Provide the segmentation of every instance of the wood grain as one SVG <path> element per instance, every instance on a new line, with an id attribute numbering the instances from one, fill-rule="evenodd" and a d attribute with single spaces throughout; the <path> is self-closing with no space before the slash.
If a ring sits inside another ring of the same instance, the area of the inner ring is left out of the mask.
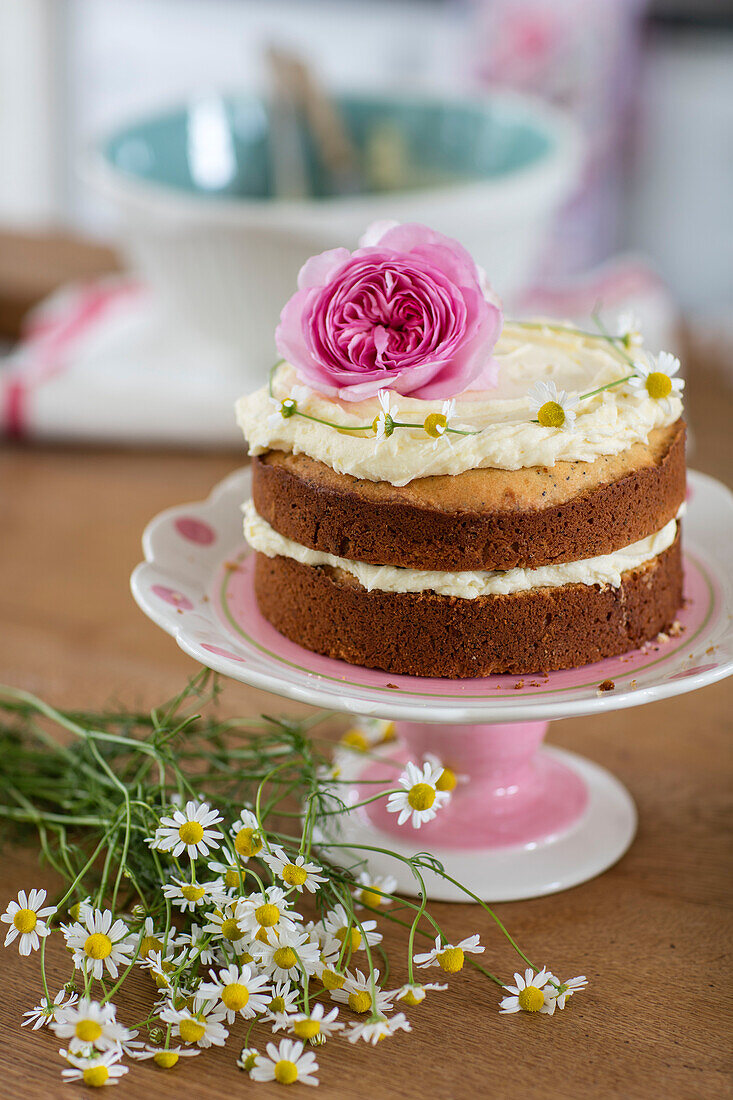
<path id="1" fill-rule="evenodd" d="M 607 765 L 629 787 L 640 809 L 640 832 L 628 856 L 604 876 L 560 895 L 496 908 L 529 955 L 565 976 L 586 972 L 590 988 L 554 1018 L 498 1017 L 496 989 L 472 972 L 449 977 L 450 990 L 409 1011 L 415 1031 L 370 1049 L 337 1041 L 318 1051 L 323 1099 L 422 1097 L 428 1100 L 465 1100 L 476 1097 L 641 1098 L 664 1096 L 680 1100 L 730 1096 L 731 882 L 730 797 L 732 764 L 731 689 L 722 683 L 703 691 L 634 710 L 553 724 L 551 740 Z M 15 448 L 0 452 L 0 569 L 0 680 L 38 692 L 56 703 L 92 707 L 114 698 L 149 706 L 176 690 L 194 669 L 194 663 L 137 610 L 129 594 L 128 575 L 140 556 L 139 535 L 147 519 L 167 505 L 203 496 L 242 456 Z M 40 997 L 37 966 L 8 949 L 0 967 L 0 1096 L 36 1100 L 75 1095 L 59 1078 L 58 1043 L 50 1033 L 19 1030 L 20 1014 Z M 168 1073 L 144 1063 L 123 1083 L 120 1096 L 208 1100 L 253 1087 L 234 1066 L 239 1037 L 226 1050 L 207 1052 Z M 724 477 L 730 458 L 731 403 L 719 374 L 702 357 L 688 372 L 696 466 Z M 438 917 L 452 936 L 481 932 L 489 968 L 509 978 L 517 960 L 476 906 L 437 906 Z M 1 905 L 20 887 L 55 884 L 49 872 L 38 867 L 36 848 L 9 848 L 0 849 L 3 877 Z M 233 684 L 226 695 L 236 710 L 303 711 L 300 707 Z M 140 976 L 133 996 L 120 1001 L 122 1018 L 131 1022 L 144 1003 L 149 987 Z M 69 972 L 59 941 L 49 949 L 50 974 L 57 987 Z M 261 1086 L 258 1096 L 282 1095 L 277 1086 Z M 404 978 L 398 965 L 389 984 Z"/>

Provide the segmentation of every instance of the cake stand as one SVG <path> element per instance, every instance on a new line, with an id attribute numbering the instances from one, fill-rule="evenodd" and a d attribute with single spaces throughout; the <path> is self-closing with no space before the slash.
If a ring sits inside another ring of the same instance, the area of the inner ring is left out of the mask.
<path id="1" fill-rule="evenodd" d="M 396 722 L 397 740 L 368 755 L 352 752 L 340 777 L 349 781 L 344 799 L 353 805 L 374 794 L 380 782 L 392 790 L 403 762 L 433 753 L 460 778 L 448 806 L 418 831 L 396 824 L 396 815 L 386 814 L 385 799 L 337 817 L 339 833 L 320 837 L 333 859 L 350 864 L 363 857 L 363 844 L 409 856 L 423 850 L 440 860 L 447 872 L 485 901 L 503 901 L 544 895 L 576 885 L 604 871 L 623 855 L 635 835 L 636 813 L 630 794 L 607 770 L 576 754 L 542 744 L 549 720 L 636 706 L 692 691 L 728 676 L 733 670 L 733 580 L 730 575 L 730 547 L 733 543 L 733 495 L 719 483 L 701 474 L 689 474 L 688 510 L 684 521 L 685 601 L 673 636 L 660 638 L 637 651 L 574 670 L 531 676 L 498 676 L 469 680 L 415 678 L 366 669 L 312 654 L 278 634 L 257 611 L 252 584 L 253 558 L 242 538 L 241 504 L 250 496 L 250 470 L 242 468 L 223 481 L 206 501 L 168 509 L 153 520 L 144 533 L 145 560 L 132 574 L 132 590 L 139 607 L 197 661 L 233 679 L 303 703 Z M 401 892 L 413 893 L 416 885 L 408 866 L 387 855 L 368 855 L 371 873 L 395 875 Z M 465 901 L 467 896 L 439 875 L 426 870 L 426 884 L 433 898 Z"/>

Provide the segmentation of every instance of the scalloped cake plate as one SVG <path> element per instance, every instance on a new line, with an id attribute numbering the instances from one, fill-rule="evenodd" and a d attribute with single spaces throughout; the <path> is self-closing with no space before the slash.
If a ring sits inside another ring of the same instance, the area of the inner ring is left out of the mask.
<path id="1" fill-rule="evenodd" d="M 733 495 L 720 483 L 700 473 L 689 473 L 688 507 L 683 532 L 685 559 L 685 604 L 679 615 L 680 632 L 628 654 L 572 670 L 521 677 L 505 675 L 466 680 L 408 677 L 363 668 L 313 654 L 280 635 L 258 612 L 252 586 L 253 555 L 243 540 L 241 506 L 250 494 L 250 470 L 243 467 L 221 482 L 206 501 L 166 509 L 147 526 L 143 540 L 145 559 L 131 577 L 132 592 L 140 608 L 198 662 L 243 683 L 305 703 L 368 716 L 454 723 L 507 722 L 560 718 L 633 706 L 695 690 L 733 673 L 733 579 L 730 567 L 730 548 L 733 543 Z M 613 680 L 614 689 L 600 692 L 599 684 Z"/>

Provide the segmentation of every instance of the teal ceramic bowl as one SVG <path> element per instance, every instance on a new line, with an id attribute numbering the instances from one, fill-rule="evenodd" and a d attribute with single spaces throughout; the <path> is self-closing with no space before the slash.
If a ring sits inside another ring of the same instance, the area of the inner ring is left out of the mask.
<path id="1" fill-rule="evenodd" d="M 575 131 L 563 116 L 530 98 L 501 94 L 478 99 L 395 95 L 341 95 L 337 105 L 356 145 L 374 159 L 374 141 L 396 148 L 406 167 L 394 189 L 377 188 L 371 178 L 359 179 L 359 188 L 341 194 L 307 137 L 303 141 L 308 198 L 273 198 L 272 141 L 265 100 L 251 94 L 210 96 L 124 126 L 97 144 L 88 163 L 88 176 L 118 207 L 124 226 L 123 243 L 145 277 L 176 311 L 182 325 L 191 325 L 230 347 L 235 358 L 247 360 L 257 372 L 273 358 L 272 334 L 282 305 L 295 288 L 298 269 L 309 255 L 340 245 L 354 247 L 368 223 L 382 219 L 422 222 L 458 239 L 471 250 L 499 294 L 511 297 L 528 283 L 556 208 L 569 194 L 577 178 L 578 150 Z"/>

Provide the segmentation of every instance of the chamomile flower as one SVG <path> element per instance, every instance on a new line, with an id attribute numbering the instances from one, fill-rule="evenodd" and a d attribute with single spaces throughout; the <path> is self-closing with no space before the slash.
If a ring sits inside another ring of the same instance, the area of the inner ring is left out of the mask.
<path id="1" fill-rule="evenodd" d="M 204 927 L 204 932 L 211 933 L 227 941 L 232 947 L 236 954 L 241 954 L 249 950 L 252 937 L 248 929 L 251 918 L 251 906 L 247 899 L 239 898 L 234 901 L 226 903 L 220 908 L 210 914 L 208 922 Z"/>
<path id="2" fill-rule="evenodd" d="M 259 829 L 259 824 L 255 815 L 251 810 L 244 808 L 230 830 L 234 845 L 235 852 L 242 860 L 246 860 L 258 854 L 262 849 L 263 843 Z"/>
<path id="3" fill-rule="evenodd" d="M 558 390 L 554 380 L 538 380 L 528 392 L 531 410 L 540 425 L 544 427 L 573 431 L 576 416 L 575 409 L 579 400 L 578 395 L 569 395 L 565 390 Z"/>
<path id="4" fill-rule="evenodd" d="M 259 1056 L 259 1051 L 253 1047 L 244 1047 L 241 1051 L 236 1063 L 238 1068 L 248 1073 L 252 1070 Z"/>
<path id="5" fill-rule="evenodd" d="M 479 935 L 476 934 L 461 941 L 457 944 L 442 944 L 440 935 L 436 937 L 434 948 L 427 952 L 414 955 L 414 961 L 417 966 L 423 968 L 434 966 L 438 966 L 448 973 L 454 973 L 460 971 L 464 964 L 466 953 L 477 954 L 482 953 L 485 949 L 479 942 Z"/>
<path id="6" fill-rule="evenodd" d="M 267 975 L 257 975 L 253 967 L 248 964 L 241 966 L 231 965 L 217 972 L 210 971 L 211 981 L 202 983 L 197 991 L 197 995 L 211 998 L 219 1002 L 226 1013 L 227 1022 L 231 1025 L 239 1014 L 246 1020 L 265 1011 L 271 998 Z"/>
<path id="7" fill-rule="evenodd" d="M 61 1076 L 65 1081 L 70 1082 L 80 1081 L 89 1087 L 102 1087 L 108 1085 L 116 1085 L 119 1079 L 128 1072 L 128 1067 L 118 1064 L 123 1052 L 117 1047 L 103 1052 L 95 1051 L 87 1055 L 76 1054 L 72 1051 L 60 1050 L 60 1054 L 69 1064 L 70 1068 L 63 1070 Z"/>
<path id="8" fill-rule="evenodd" d="M 299 1083 L 313 1086 L 318 1085 L 318 1078 L 314 1076 L 319 1067 L 313 1052 L 304 1052 L 304 1043 L 284 1039 L 278 1044 L 268 1043 L 266 1048 L 267 1056 L 258 1055 L 250 1072 L 251 1079 L 257 1081 L 275 1081 L 281 1084 Z"/>
<path id="9" fill-rule="evenodd" d="M 372 428 L 376 438 L 376 446 L 392 435 L 395 429 L 395 421 L 399 406 L 391 403 L 391 395 L 389 391 L 382 389 L 378 391 L 377 396 L 381 409 L 373 421 Z"/>
<path id="10" fill-rule="evenodd" d="M 297 855 L 293 860 L 287 855 L 282 847 L 277 846 L 272 848 L 269 854 L 263 852 L 262 859 L 279 878 L 289 886 L 299 890 L 303 889 L 315 894 L 319 883 L 326 882 L 326 877 L 320 873 L 322 869 L 317 863 L 307 862 L 302 854 Z"/>
<path id="11" fill-rule="evenodd" d="M 401 1030 L 408 1032 L 411 1031 L 411 1026 L 404 1013 L 398 1013 L 389 1018 L 382 1016 L 376 1016 L 362 1023 L 354 1022 L 347 1034 L 349 1041 L 353 1043 L 357 1042 L 361 1039 L 373 1045 Z"/>
<path id="12" fill-rule="evenodd" d="M 150 846 L 170 853 L 177 858 L 184 852 L 193 860 L 200 856 L 207 856 L 211 850 L 219 847 L 224 834 L 214 827 L 223 817 L 218 811 L 209 807 L 208 803 L 189 800 L 183 809 L 177 807 L 171 816 L 162 818 L 153 838 L 147 838 Z"/>
<path id="13" fill-rule="evenodd" d="M 160 1019 L 172 1026 L 173 1033 L 180 1037 L 183 1042 L 203 1048 L 214 1046 L 224 1046 L 229 1033 L 222 1023 L 225 1017 L 225 1009 L 215 1010 L 212 1000 L 201 1002 L 196 998 L 192 1009 L 186 1006 L 178 1009 L 171 1004 L 160 1011 Z"/>
<path id="14" fill-rule="evenodd" d="M 224 888 L 229 891 L 237 891 L 243 889 L 246 879 L 246 869 L 236 856 L 226 849 L 227 862 L 215 861 L 209 862 L 208 867 L 223 883 Z"/>
<path id="15" fill-rule="evenodd" d="M 410 1006 L 415 1006 L 423 1002 L 428 991 L 443 991 L 448 988 L 447 984 L 433 983 L 407 983 L 397 990 L 394 999 L 401 1000 L 406 1004 Z"/>
<path id="16" fill-rule="evenodd" d="M 223 881 L 218 879 L 203 883 L 194 882 L 173 878 L 171 882 L 163 885 L 163 896 L 171 900 L 182 912 L 193 912 L 198 908 L 208 904 L 220 904 L 225 896 L 225 891 Z"/>
<path id="17" fill-rule="evenodd" d="M 362 949 L 367 945 L 371 947 L 380 943 L 383 935 L 376 930 L 377 924 L 375 920 L 362 921 L 357 925 L 349 916 L 343 906 L 340 904 L 325 914 L 321 923 L 326 934 L 342 944 L 346 944 L 347 950 L 351 952 Z"/>
<path id="18" fill-rule="evenodd" d="M 289 1019 L 289 1014 L 295 1011 L 298 1000 L 298 989 L 293 987 L 288 980 L 275 982 L 271 989 L 272 995 L 267 1004 L 263 1020 L 276 1024 L 281 1017 L 285 1016 Z"/>
<path id="19" fill-rule="evenodd" d="M 278 428 L 284 419 L 288 419 L 296 413 L 300 406 L 304 406 L 311 395 L 313 391 L 306 386 L 300 385 L 294 385 L 291 390 L 289 395 L 281 401 L 271 397 L 272 402 L 276 407 L 276 411 L 269 415 L 267 422 L 267 428 Z"/>
<path id="20" fill-rule="evenodd" d="M 204 965 L 210 965 L 214 960 L 215 954 L 212 946 L 209 945 L 209 938 L 200 925 L 192 923 L 188 932 L 182 932 L 176 937 L 175 944 L 177 949 L 181 947 L 185 950 L 189 959 L 198 959 Z"/>
<path id="21" fill-rule="evenodd" d="M 181 1047 L 180 1045 L 174 1046 L 159 1047 L 143 1044 L 141 1049 L 131 1052 L 131 1056 L 138 1060 L 147 1060 L 152 1059 L 159 1068 L 168 1069 L 173 1068 L 178 1062 L 181 1057 L 193 1057 L 199 1054 L 201 1050 Z"/>
<path id="22" fill-rule="evenodd" d="M 427 762 L 420 769 L 412 762 L 408 762 L 404 771 L 398 778 L 398 783 L 404 790 L 394 792 L 389 795 L 387 805 L 388 812 L 399 814 L 398 825 L 402 825 L 409 820 L 414 828 L 419 829 L 421 825 L 433 819 L 439 810 L 447 804 L 450 798 L 450 792 L 438 790 L 437 785 L 442 769 Z"/>
<path id="23" fill-rule="evenodd" d="M 424 757 L 424 762 L 428 762 L 432 764 L 440 771 L 440 775 L 437 781 L 436 786 L 439 791 L 445 791 L 452 792 L 458 785 L 462 785 L 468 782 L 469 776 L 457 773 L 450 767 L 446 765 L 434 753 L 427 753 Z"/>
<path id="24" fill-rule="evenodd" d="M 456 404 L 455 400 L 444 401 L 441 412 L 430 413 L 425 419 L 423 425 L 425 433 L 434 440 L 433 449 L 438 446 L 441 438 L 445 438 L 450 443 L 449 437 L 446 433 L 452 419 L 455 415 Z"/>
<path id="25" fill-rule="evenodd" d="M 551 977 L 550 972 L 544 969 L 537 973 L 531 968 L 527 968 L 523 976 L 518 972 L 514 974 L 515 985 L 506 985 L 502 987 L 510 995 L 503 998 L 500 1003 L 500 1010 L 502 1014 L 515 1013 L 521 1011 L 532 1013 L 552 1014 L 554 1010 L 554 1004 L 551 1008 L 550 1002 L 554 1000 L 554 988 L 549 983 Z"/>
<path id="26" fill-rule="evenodd" d="M 377 908 L 383 905 L 389 905 L 393 899 L 385 895 L 393 895 L 397 887 L 397 881 L 392 875 L 378 876 L 373 876 L 366 872 L 361 872 L 358 877 L 358 886 L 353 890 L 358 909 L 364 906 L 371 908 Z"/>
<path id="27" fill-rule="evenodd" d="M 84 920 L 62 928 L 67 947 L 71 950 L 74 965 L 98 980 L 102 978 L 105 968 L 112 978 L 117 978 L 119 966 L 127 967 L 137 948 L 137 937 L 130 935 L 124 922 L 120 919 L 114 920 L 111 910 L 92 909 L 87 911 Z"/>
<path id="28" fill-rule="evenodd" d="M 380 971 L 375 969 L 369 976 L 358 970 L 353 974 L 347 970 L 344 982 L 341 988 L 331 990 L 331 998 L 340 1003 L 347 1004 L 352 1011 L 359 1014 L 371 1013 L 384 1015 L 391 1010 L 394 993 L 388 992 L 380 988 L 378 984 Z"/>
<path id="29" fill-rule="evenodd" d="M 144 961 L 152 951 L 162 951 L 164 946 L 163 941 L 164 937 L 164 933 L 159 934 L 155 929 L 153 919 L 149 916 L 145 918 L 143 926 L 138 933 L 139 937 L 138 961 Z"/>
<path id="30" fill-rule="evenodd" d="M 338 1021 L 338 1008 L 334 1008 L 326 1013 L 323 1004 L 315 1003 L 309 1013 L 302 1012 L 288 1016 L 287 1025 L 297 1038 L 306 1041 L 319 1037 L 326 1039 L 336 1032 L 343 1029 L 345 1025 Z"/>
<path id="31" fill-rule="evenodd" d="M 637 346 L 641 344 L 642 340 L 641 333 L 641 322 L 636 314 L 629 310 L 624 310 L 618 314 L 616 322 L 616 337 L 622 340 L 627 348 L 633 345 Z"/>
<path id="32" fill-rule="evenodd" d="M 671 396 L 680 397 L 685 384 L 684 380 L 675 377 L 680 369 L 680 360 L 669 353 L 661 352 L 656 360 L 648 354 L 634 361 L 635 376 L 629 379 L 628 384 L 631 388 L 645 391 L 648 396 L 657 401 L 667 414 L 672 414 Z"/>
<path id="33" fill-rule="evenodd" d="M 296 931 L 297 923 L 302 921 L 302 916 L 291 905 L 284 890 L 273 886 L 261 892 L 253 893 L 242 899 L 243 903 L 239 908 L 239 918 L 243 927 L 252 938 L 267 942 L 275 942 L 283 933 Z"/>
<path id="34" fill-rule="evenodd" d="M 548 976 L 548 983 L 546 987 L 548 998 L 546 1013 L 552 1016 L 556 1008 L 564 1009 L 568 999 L 578 991 L 584 989 L 588 983 L 584 975 L 569 979 L 562 983 L 551 972 Z"/>
<path id="35" fill-rule="evenodd" d="M 70 1007 L 78 1001 L 78 995 L 72 992 L 65 1001 L 67 988 L 63 987 L 56 995 L 53 1001 L 47 998 L 34 1008 L 23 1013 L 24 1018 L 20 1026 L 24 1027 L 32 1025 L 32 1030 L 37 1030 L 56 1019 L 56 1014 L 61 1007 Z"/>
<path id="36" fill-rule="evenodd" d="M 164 990 L 170 988 L 170 981 L 168 975 L 176 969 L 176 963 L 170 947 L 165 955 L 160 951 L 150 951 L 146 958 L 140 964 L 142 968 L 149 970 L 152 978 L 158 989 Z"/>
<path id="37" fill-rule="evenodd" d="M 251 950 L 256 959 L 266 972 L 276 978 L 289 978 L 297 981 L 303 972 L 309 975 L 314 973 L 319 961 L 318 946 L 311 941 L 307 933 L 294 930 L 283 930 L 278 939 L 273 943 L 257 940 L 253 941 Z"/>
<path id="38" fill-rule="evenodd" d="M 27 895 L 25 890 L 19 891 L 17 900 L 10 901 L 5 911 L 0 917 L 0 921 L 10 925 L 3 945 L 8 946 L 19 936 L 18 950 L 20 955 L 27 956 L 40 947 L 40 940 L 50 933 L 45 919 L 57 911 L 54 906 L 42 907 L 46 897 L 46 889 L 32 889 Z"/>
<path id="39" fill-rule="evenodd" d="M 113 1049 L 132 1038 L 132 1033 L 125 1027 L 116 1021 L 116 1007 L 110 1003 L 103 1004 L 83 997 L 77 1004 L 60 1008 L 57 1012 L 51 1026 L 57 1037 L 68 1041 L 68 1047 L 71 1052 L 76 1053 L 88 1050 L 90 1045 L 99 1050 Z"/>

